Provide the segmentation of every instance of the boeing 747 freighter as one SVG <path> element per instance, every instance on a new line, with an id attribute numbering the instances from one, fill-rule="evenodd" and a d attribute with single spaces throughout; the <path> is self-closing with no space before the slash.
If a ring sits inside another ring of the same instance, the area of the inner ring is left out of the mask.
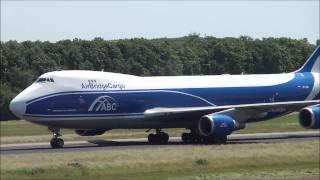
<path id="1" fill-rule="evenodd" d="M 49 72 L 42 75 L 32 84 L 13 99 L 10 104 L 11 111 L 20 118 L 38 124 L 46 126 L 53 132 L 51 143 L 52 148 L 62 148 L 64 144 L 60 132 L 60 128 L 74 129 L 77 134 L 84 136 L 100 135 L 111 129 L 126 129 L 141 128 L 155 129 L 155 133 L 150 133 L 147 140 L 151 143 L 168 143 L 169 135 L 162 130 L 166 128 L 186 128 L 191 132 L 182 134 L 182 140 L 187 143 L 198 143 L 215 144 L 226 143 L 228 135 L 237 130 L 245 128 L 246 123 L 266 120 L 277 117 L 296 111 L 300 111 L 299 120 L 303 128 L 320 129 L 319 82 L 320 46 L 314 52 L 300 69 L 292 73 L 248 75 L 217 75 L 195 76 L 175 76 L 145 77 L 107 72 L 73 70 Z"/>

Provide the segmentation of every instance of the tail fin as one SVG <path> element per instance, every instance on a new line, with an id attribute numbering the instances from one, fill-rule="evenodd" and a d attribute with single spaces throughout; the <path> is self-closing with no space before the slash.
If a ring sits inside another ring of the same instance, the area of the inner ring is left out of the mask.
<path id="1" fill-rule="evenodd" d="M 315 50 L 305 63 L 300 69 L 295 72 L 312 72 L 319 73 L 320 71 L 320 46 L 317 46 L 316 50 Z"/>

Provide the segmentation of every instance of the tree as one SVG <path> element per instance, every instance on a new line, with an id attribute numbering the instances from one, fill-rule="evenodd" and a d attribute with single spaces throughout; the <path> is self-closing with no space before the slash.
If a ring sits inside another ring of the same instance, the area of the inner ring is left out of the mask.
<path id="1" fill-rule="evenodd" d="M 293 71 L 301 66 L 314 49 L 315 45 L 309 44 L 306 39 L 297 40 L 288 38 L 272 38 L 254 39 L 247 36 L 242 36 L 238 38 L 229 38 L 201 37 L 197 34 L 190 34 L 189 36 L 178 38 L 167 38 L 153 39 L 149 40 L 141 38 L 107 41 L 101 38 L 96 38 L 90 41 L 78 39 L 58 41 L 57 43 L 34 41 L 36 42 L 27 41 L 19 43 L 16 41 L 1 42 L 0 51 L 1 49 L 1 78 L 0 97 L 1 119 L 9 119 L 13 117 L 9 110 L 8 106 L 11 99 L 18 93 L 34 81 L 37 77 L 46 72 L 50 71 L 66 69 L 73 69 L 100 70 L 144 76 L 158 75 L 187 75 L 210 74 L 220 74 L 229 73 L 233 74 L 248 73 L 280 73 Z M 316 43 L 320 46 L 320 38 Z"/>

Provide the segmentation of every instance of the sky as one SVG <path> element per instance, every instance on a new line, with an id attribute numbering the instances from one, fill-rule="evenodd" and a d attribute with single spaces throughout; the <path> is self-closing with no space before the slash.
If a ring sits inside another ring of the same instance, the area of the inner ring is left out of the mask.
<path id="1" fill-rule="evenodd" d="M 180 37 L 195 33 L 201 36 L 230 37 L 237 37 L 244 35 L 255 38 L 272 37 L 287 37 L 295 39 L 307 38 L 309 42 L 314 44 L 319 37 L 319 0 L 312 0 L 290 1 L 286 0 L 280 1 L 271 0 L 267 1 L 194 1 L 118 1 L 21 1 L 1 1 L 1 41 L 16 40 L 20 42 L 28 40 L 35 41 L 37 40 L 54 42 L 59 40 L 76 38 L 89 40 L 98 37 L 108 40 L 142 37 L 147 39 L 166 37 Z"/>

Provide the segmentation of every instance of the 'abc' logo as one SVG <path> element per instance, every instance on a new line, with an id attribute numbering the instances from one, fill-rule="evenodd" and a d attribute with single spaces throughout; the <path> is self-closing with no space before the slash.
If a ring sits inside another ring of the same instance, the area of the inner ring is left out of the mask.
<path id="1" fill-rule="evenodd" d="M 116 101 L 111 97 L 109 96 L 101 96 L 97 98 L 96 98 L 91 105 L 88 110 L 89 111 L 115 111 L 117 107 Z"/>

